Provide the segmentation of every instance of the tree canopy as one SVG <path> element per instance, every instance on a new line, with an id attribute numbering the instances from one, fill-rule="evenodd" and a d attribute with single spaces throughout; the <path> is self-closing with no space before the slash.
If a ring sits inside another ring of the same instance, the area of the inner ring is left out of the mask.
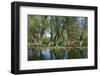
<path id="1" fill-rule="evenodd" d="M 88 26 L 88 21 L 87 17 L 82 17 L 66 16 L 44 16 L 40 15 L 42 16 L 38 15 L 28 15 L 28 43 L 29 47 L 36 46 L 62 46 L 67 47 L 71 45 L 72 46 L 78 46 L 76 47 L 83 46 L 87 46 L 87 42 L 88 38 L 87 38 L 88 36 L 87 35 L 88 29 L 87 24 Z"/>

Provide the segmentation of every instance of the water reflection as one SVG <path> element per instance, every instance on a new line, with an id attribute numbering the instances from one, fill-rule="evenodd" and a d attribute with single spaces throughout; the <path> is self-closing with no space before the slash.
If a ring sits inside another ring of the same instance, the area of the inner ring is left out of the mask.
<path id="1" fill-rule="evenodd" d="M 89 57 L 86 55 L 88 55 L 87 50 L 87 48 L 62 48 L 64 49 L 56 48 L 32 48 L 30 49 L 29 47 L 28 52 L 28 59 L 29 61 L 36 60 L 51 60 L 64 59 L 74 59 L 85 58 Z"/>

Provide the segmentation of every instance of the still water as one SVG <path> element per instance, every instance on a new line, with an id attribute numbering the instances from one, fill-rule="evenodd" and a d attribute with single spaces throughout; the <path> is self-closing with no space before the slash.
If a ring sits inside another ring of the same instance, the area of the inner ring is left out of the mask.
<path id="1" fill-rule="evenodd" d="M 48 48 L 34 48 L 30 49 L 29 47 L 28 52 L 28 61 L 37 60 L 52 60 L 65 59 L 74 59 L 87 58 L 88 56 L 87 48 L 68 48 L 64 49 L 66 48 L 60 49 L 61 48 L 56 49 Z"/>

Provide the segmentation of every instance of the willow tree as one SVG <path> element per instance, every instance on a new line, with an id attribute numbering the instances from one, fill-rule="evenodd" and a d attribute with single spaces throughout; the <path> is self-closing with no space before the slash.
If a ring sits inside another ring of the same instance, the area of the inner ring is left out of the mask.
<path id="1" fill-rule="evenodd" d="M 88 33 L 88 19 L 89 18 L 85 17 L 81 19 L 81 29 L 80 42 L 80 48 L 84 42 L 86 47 L 87 45 L 88 35 L 87 37 Z"/>
<path id="2" fill-rule="evenodd" d="M 66 24 L 65 28 L 66 26 L 66 32 L 67 36 L 66 45 L 74 45 L 77 40 L 78 42 L 80 35 L 80 29 L 79 22 L 77 18 L 78 17 L 69 17 L 71 16 L 67 17 L 66 18 L 65 26 Z"/>
<path id="3" fill-rule="evenodd" d="M 49 46 L 47 45 L 52 46 L 65 46 L 69 45 L 70 42 L 71 45 L 75 45 L 77 41 L 78 42 L 81 42 L 86 40 L 87 38 L 87 18 L 83 17 L 82 18 L 84 19 L 80 20 L 78 17 L 64 16 L 39 16 L 29 15 L 28 18 L 28 40 L 29 44 L 34 45 L 44 45 Z M 45 36 L 49 35 L 51 36 L 47 37 Z"/>
<path id="4" fill-rule="evenodd" d="M 31 42 L 31 46 L 33 42 L 34 44 L 35 45 L 42 45 L 42 40 L 45 30 L 46 28 L 47 30 L 48 24 L 47 17 L 45 16 L 39 16 L 29 15 L 28 18 L 28 40 L 30 44 Z"/>

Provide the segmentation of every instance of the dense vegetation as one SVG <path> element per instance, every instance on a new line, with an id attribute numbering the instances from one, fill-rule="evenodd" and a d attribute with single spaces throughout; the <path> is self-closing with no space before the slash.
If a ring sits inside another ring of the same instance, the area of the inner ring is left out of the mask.
<path id="1" fill-rule="evenodd" d="M 88 29 L 87 27 L 88 21 L 87 17 L 79 17 L 63 16 L 42 16 L 28 15 L 28 45 L 29 49 L 31 47 L 38 47 L 36 46 L 45 47 L 43 46 L 54 48 L 67 47 L 65 48 L 70 47 L 87 47 L 87 39 L 88 41 L 87 32 L 88 32 L 87 29 Z"/>

